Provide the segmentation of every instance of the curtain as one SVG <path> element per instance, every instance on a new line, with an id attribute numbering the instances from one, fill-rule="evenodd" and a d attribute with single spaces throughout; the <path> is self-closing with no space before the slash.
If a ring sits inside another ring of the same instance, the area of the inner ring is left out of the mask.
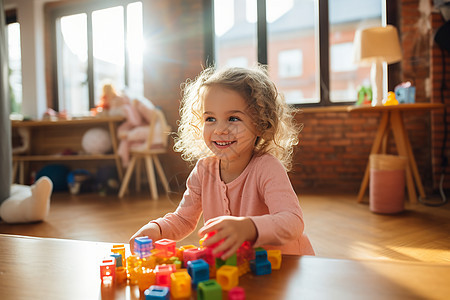
<path id="1" fill-rule="evenodd" d="M 6 30 L 4 9 L 3 4 L 3 0 L 0 0 L 0 204 L 9 197 L 10 192 L 12 163 L 11 136 L 11 126 L 9 118 L 10 109 L 8 77 L 8 68 Z"/>

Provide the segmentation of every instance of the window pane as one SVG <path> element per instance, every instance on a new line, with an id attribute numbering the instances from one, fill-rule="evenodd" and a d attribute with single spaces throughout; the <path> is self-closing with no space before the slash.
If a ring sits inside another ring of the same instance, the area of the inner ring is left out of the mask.
<path id="1" fill-rule="evenodd" d="M 136 2 L 128 5 L 127 8 L 127 49 L 129 66 L 128 71 L 128 79 L 129 77 L 128 90 L 135 95 L 143 95 L 143 29 L 142 6 L 142 2 Z"/>
<path id="2" fill-rule="evenodd" d="M 8 55 L 9 73 L 10 95 L 11 113 L 21 113 L 22 97 L 22 79 L 21 56 L 20 29 L 19 23 L 12 23 L 7 26 L 8 46 Z"/>
<path id="3" fill-rule="evenodd" d="M 225 66 L 231 66 L 248 67 L 257 64 L 257 36 L 256 13 L 256 0 L 238 0 L 234 1 L 228 0 L 214 0 L 215 37 L 215 62 L 218 67 Z"/>
<path id="4" fill-rule="evenodd" d="M 319 76 L 317 40 L 316 35 L 317 23 L 315 19 L 316 14 L 317 0 L 267 0 L 266 5 L 266 9 L 268 44 L 268 62 L 270 75 L 277 85 L 279 91 L 283 93 L 288 103 L 319 103 L 319 91 L 318 80 Z"/>
<path id="5" fill-rule="evenodd" d="M 341 0 L 339 1 L 329 1 L 330 40 L 330 100 L 333 102 L 339 102 L 356 101 L 358 87 L 362 85 L 370 85 L 370 67 L 360 67 L 355 64 L 353 58 L 353 41 L 356 30 L 365 27 L 381 26 L 382 8 L 382 4 L 380 0 Z"/>
<path id="6" fill-rule="evenodd" d="M 109 8 L 95 11 L 92 14 L 93 50 L 94 62 L 93 66 L 94 70 L 94 91 L 95 103 L 99 102 L 101 96 L 103 84 L 107 82 L 111 84 L 119 91 L 125 89 L 125 70 L 124 65 L 125 61 L 124 24 L 124 14 L 122 6 Z"/>
<path id="7" fill-rule="evenodd" d="M 58 58 L 59 82 L 59 111 L 67 110 L 72 115 L 80 115 L 89 113 L 89 100 L 87 76 L 87 14 L 77 14 L 60 18 L 60 29 L 58 37 Z"/>

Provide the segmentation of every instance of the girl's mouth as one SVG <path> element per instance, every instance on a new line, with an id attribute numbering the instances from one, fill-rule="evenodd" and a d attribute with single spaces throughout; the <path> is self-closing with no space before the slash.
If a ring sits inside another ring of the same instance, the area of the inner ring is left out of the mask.
<path id="1" fill-rule="evenodd" d="M 221 148 L 222 147 L 227 147 L 236 142 L 234 141 L 214 141 L 213 143 L 217 146 Z"/>

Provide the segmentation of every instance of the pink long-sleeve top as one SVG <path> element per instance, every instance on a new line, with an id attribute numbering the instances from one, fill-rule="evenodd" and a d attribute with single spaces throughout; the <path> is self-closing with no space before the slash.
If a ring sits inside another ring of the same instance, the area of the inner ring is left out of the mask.
<path id="1" fill-rule="evenodd" d="M 283 254 L 308 255 L 314 255 L 314 251 L 308 238 L 304 232 L 303 214 L 296 194 L 293 189 L 287 174 L 280 161 L 271 155 L 265 154 L 261 156 L 254 156 L 241 174 L 231 182 L 226 184 L 221 180 L 219 170 L 219 159 L 212 157 L 205 158 L 198 161 L 187 181 L 187 188 L 179 205 L 175 212 L 166 214 L 164 217 L 154 220 L 160 227 L 164 238 L 179 240 L 191 233 L 195 229 L 202 212 L 205 222 L 212 218 L 225 215 L 250 217 L 256 226 L 258 236 L 253 246 L 258 247 L 262 246 L 267 249 L 280 249 Z"/>

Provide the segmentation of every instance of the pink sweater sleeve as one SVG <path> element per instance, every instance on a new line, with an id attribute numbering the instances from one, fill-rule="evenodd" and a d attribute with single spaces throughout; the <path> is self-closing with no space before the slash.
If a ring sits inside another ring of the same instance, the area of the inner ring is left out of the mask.
<path id="1" fill-rule="evenodd" d="M 201 198 L 201 191 L 197 165 L 188 178 L 186 185 L 186 190 L 180 203 L 174 213 L 168 213 L 163 217 L 150 222 L 155 222 L 160 226 L 163 238 L 171 239 L 177 241 L 182 239 L 194 231 L 198 222 L 202 211 Z"/>
<path id="2" fill-rule="evenodd" d="M 294 240 L 300 240 L 304 229 L 303 214 L 299 204 L 298 198 L 292 187 L 288 176 L 282 164 L 276 159 L 272 157 L 263 164 L 259 164 L 256 173 L 258 177 L 257 184 L 264 202 L 269 210 L 268 214 L 251 217 L 258 231 L 258 237 L 254 245 L 256 247 L 267 245 L 282 245 Z"/>

